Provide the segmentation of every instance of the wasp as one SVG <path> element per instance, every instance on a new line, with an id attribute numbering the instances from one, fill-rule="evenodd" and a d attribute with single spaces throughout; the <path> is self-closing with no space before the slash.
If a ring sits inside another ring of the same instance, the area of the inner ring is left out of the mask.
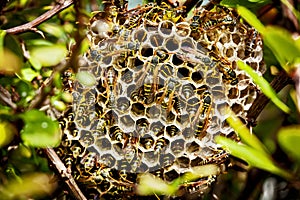
<path id="1" fill-rule="evenodd" d="M 138 78 L 137 82 L 137 86 L 143 85 L 140 95 L 144 97 L 144 102 L 148 104 L 152 103 L 154 99 L 154 94 L 156 93 L 158 85 L 158 75 L 159 69 L 158 71 L 159 60 L 159 56 L 155 55 L 154 55 L 151 60 L 151 62 L 146 62 L 145 70 L 143 71 L 141 76 Z"/>
<path id="2" fill-rule="evenodd" d="M 246 42 L 245 49 L 245 55 L 250 55 L 252 51 L 255 47 L 258 41 L 259 39 L 260 41 L 260 38 L 257 30 L 253 29 L 251 29 L 250 32 L 250 34 Z"/>
<path id="3" fill-rule="evenodd" d="M 104 80 L 104 83 L 108 96 L 106 104 L 111 108 L 113 108 L 115 104 L 115 101 L 117 93 L 116 91 L 117 89 L 117 84 L 118 72 L 117 72 L 112 68 L 114 67 L 110 67 L 106 72 L 106 76 Z"/>
<path id="4" fill-rule="evenodd" d="M 176 102 L 174 95 L 177 89 L 180 85 L 180 84 L 176 79 L 172 77 L 167 80 L 166 85 L 164 88 L 164 91 L 162 95 L 157 103 L 157 104 L 161 104 L 163 108 L 167 110 L 167 113 L 169 113 Z"/>
<path id="5" fill-rule="evenodd" d="M 197 32 L 200 28 L 200 22 L 199 24 L 200 16 L 198 15 L 194 15 L 191 20 L 190 27 L 192 32 Z"/>
<path id="6" fill-rule="evenodd" d="M 236 74 L 232 67 L 230 62 L 226 59 L 220 56 L 213 52 L 211 52 L 209 53 L 212 58 L 210 61 L 214 65 L 216 62 L 216 65 L 221 73 L 223 74 L 222 78 L 226 81 L 228 81 L 231 85 L 235 85 L 238 83 L 238 79 Z"/>
<path id="7" fill-rule="evenodd" d="M 194 117 L 194 119 L 192 122 L 192 123 L 195 127 L 196 124 L 195 135 L 198 137 L 203 137 L 208 125 L 209 121 L 209 116 L 212 104 L 212 97 L 209 91 L 207 90 L 205 90 L 200 97 L 201 99 L 201 101 L 198 109 Z"/>

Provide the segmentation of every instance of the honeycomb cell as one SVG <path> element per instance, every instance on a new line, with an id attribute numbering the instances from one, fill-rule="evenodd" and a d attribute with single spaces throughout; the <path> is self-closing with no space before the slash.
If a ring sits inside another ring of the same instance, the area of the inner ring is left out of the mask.
<path id="1" fill-rule="evenodd" d="M 184 38 L 188 37 L 189 36 L 191 32 L 190 25 L 188 23 L 184 22 L 179 22 L 181 23 L 177 23 L 176 26 L 176 34 L 183 39 Z"/>
<path id="2" fill-rule="evenodd" d="M 179 135 L 180 131 L 175 125 L 170 125 L 166 127 L 166 133 L 171 137 L 178 135 Z"/>
<path id="3" fill-rule="evenodd" d="M 175 29 L 175 26 L 173 22 L 169 21 L 163 21 L 159 23 L 158 28 L 158 32 L 164 37 L 168 37 L 172 36 L 173 33 Z"/>
<path id="4" fill-rule="evenodd" d="M 130 115 L 125 115 L 121 117 L 120 116 L 120 121 L 124 126 L 130 128 L 128 127 L 133 127 L 135 123 L 135 120 L 133 119 L 132 118 Z"/>
<path id="5" fill-rule="evenodd" d="M 142 29 L 138 29 L 134 34 L 134 40 L 136 40 L 140 42 L 141 42 L 141 43 L 146 41 L 148 37 L 148 34 L 146 30 Z"/>
<path id="6" fill-rule="evenodd" d="M 167 172 L 166 171 L 164 175 L 165 175 L 166 182 L 167 181 L 169 181 L 170 182 L 175 179 L 179 177 L 179 173 L 174 169 L 171 170 Z"/>
<path id="7" fill-rule="evenodd" d="M 106 138 L 100 138 L 95 141 L 95 145 L 102 151 L 110 150 L 112 146 L 110 140 L 109 140 Z"/>
<path id="8" fill-rule="evenodd" d="M 193 72 L 191 76 L 191 78 L 196 84 L 200 84 L 203 80 L 202 72 L 200 71 L 195 71 L 197 72 Z"/>
<path id="9" fill-rule="evenodd" d="M 171 150 L 174 154 L 175 155 L 182 153 L 185 149 L 185 141 L 182 139 L 178 139 L 174 141 L 171 143 Z"/>
<path id="10" fill-rule="evenodd" d="M 116 160 L 114 156 L 110 154 L 103 154 L 102 156 L 101 154 L 100 160 L 101 158 L 101 163 L 102 161 L 104 165 L 108 167 L 114 167 L 116 163 Z"/>
<path id="11" fill-rule="evenodd" d="M 179 69 L 178 67 L 177 76 L 178 77 L 182 79 L 186 79 L 189 78 L 191 73 L 189 69 L 185 67 L 180 67 Z"/>
<path id="12" fill-rule="evenodd" d="M 154 34 L 149 37 L 150 43 L 152 47 L 159 47 L 163 45 L 164 38 L 160 35 L 158 34 Z"/>
<path id="13" fill-rule="evenodd" d="M 149 124 L 150 124 L 148 120 L 146 118 L 142 118 L 137 120 L 135 126 L 136 124 L 136 130 L 141 137 L 147 133 L 149 129 Z"/>
<path id="14" fill-rule="evenodd" d="M 173 54 L 172 59 L 172 64 L 176 66 L 178 66 L 184 63 L 184 61 L 179 57 L 175 54 Z"/>
<path id="15" fill-rule="evenodd" d="M 80 138 L 79 140 L 81 144 L 85 147 L 91 146 L 94 142 L 95 140 L 91 132 L 86 130 L 82 130 L 79 132 Z"/>
<path id="16" fill-rule="evenodd" d="M 130 106 L 130 100 L 126 97 L 121 97 L 117 99 L 117 109 L 122 113 L 124 113 L 128 111 Z"/>
<path id="17" fill-rule="evenodd" d="M 161 111 L 160 106 L 154 105 L 152 106 L 147 108 L 146 111 L 146 116 L 151 119 L 156 119 L 161 115 Z"/>
<path id="18" fill-rule="evenodd" d="M 195 87 L 194 85 L 190 84 L 186 84 L 182 86 L 182 92 L 185 99 L 189 99 L 194 93 L 196 88 Z"/>
<path id="19" fill-rule="evenodd" d="M 177 51 L 180 47 L 180 42 L 174 38 L 170 38 L 165 41 L 165 45 L 163 46 L 167 47 L 165 48 L 171 52 Z"/>
<path id="20" fill-rule="evenodd" d="M 150 126 L 150 130 L 153 131 L 154 135 L 158 135 L 164 132 L 164 128 L 165 128 L 163 124 L 159 121 L 155 121 L 157 122 L 153 122 Z"/>
<path id="21" fill-rule="evenodd" d="M 166 154 L 160 154 L 159 158 L 159 162 L 162 167 L 164 167 L 169 166 L 173 164 L 175 160 L 175 156 L 170 153 Z"/>
<path id="22" fill-rule="evenodd" d="M 173 75 L 174 71 L 174 68 L 171 64 L 167 63 L 165 64 L 163 64 L 160 68 L 160 74 L 165 78 L 167 78 Z"/>
<path id="23" fill-rule="evenodd" d="M 142 147 L 146 150 L 148 150 L 152 148 L 154 144 L 154 140 L 152 136 L 148 134 L 146 135 L 144 135 L 143 138 L 142 136 L 140 140 L 142 141 L 140 142 Z"/>

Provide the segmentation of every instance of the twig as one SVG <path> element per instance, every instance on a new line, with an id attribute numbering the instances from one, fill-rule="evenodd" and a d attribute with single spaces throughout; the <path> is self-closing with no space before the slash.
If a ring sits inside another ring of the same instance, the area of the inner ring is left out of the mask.
<path id="1" fill-rule="evenodd" d="M 67 169 L 63 163 L 55 152 L 52 148 L 47 148 L 44 150 L 47 156 L 53 165 L 57 170 L 62 178 L 65 178 L 65 182 L 68 186 L 72 193 L 76 200 L 86 200 L 86 198 L 81 191 L 70 173 L 69 173 Z"/>
<path id="2" fill-rule="evenodd" d="M 28 31 L 32 31 L 36 30 L 35 27 L 47 20 L 51 18 L 59 12 L 65 9 L 73 4 L 73 0 L 59 0 L 57 4 L 50 10 L 41 15 L 35 19 L 25 24 L 15 27 L 5 30 L 8 33 L 13 34 L 17 34 Z"/>
<path id="3" fill-rule="evenodd" d="M 4 88 L 0 85 L 0 100 L 1 100 L 13 109 L 15 110 L 17 109 L 17 105 L 12 101 L 11 94 Z"/>
<path id="4" fill-rule="evenodd" d="M 35 96 L 31 102 L 28 108 L 29 110 L 35 108 L 37 108 L 43 103 L 47 96 L 48 92 L 45 91 L 45 88 L 50 87 L 52 86 L 54 77 L 58 74 L 59 74 L 66 70 L 69 66 L 65 60 L 63 61 L 55 67 L 52 73 L 49 78 L 46 79 L 37 91 Z"/>
<path id="5" fill-rule="evenodd" d="M 264 108 L 268 103 L 270 100 L 262 93 L 260 93 L 258 97 L 255 100 L 249 110 L 247 114 L 247 119 L 251 126 L 255 126 L 256 122 L 255 124 L 257 118 Z M 276 91 L 276 94 L 278 92 L 291 82 L 291 80 L 285 71 L 281 71 L 272 81 L 271 84 L 272 88 Z"/>

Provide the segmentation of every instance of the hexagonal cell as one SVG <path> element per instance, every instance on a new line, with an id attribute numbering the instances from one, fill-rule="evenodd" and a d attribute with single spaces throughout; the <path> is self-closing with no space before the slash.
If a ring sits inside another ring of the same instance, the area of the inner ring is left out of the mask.
<path id="1" fill-rule="evenodd" d="M 133 72 L 131 70 L 127 69 L 123 72 L 122 71 L 121 80 L 128 84 L 131 84 L 129 83 L 133 82 Z"/>
<path id="2" fill-rule="evenodd" d="M 155 162 L 156 164 L 159 158 L 159 154 L 156 154 L 152 151 L 148 151 L 150 152 L 145 152 L 144 155 L 144 157 L 149 164 L 150 162 L 152 166 L 153 164 L 154 166 Z"/>
<path id="3" fill-rule="evenodd" d="M 175 28 L 175 26 L 173 22 L 169 21 L 161 21 L 158 26 L 158 32 L 164 37 L 168 37 L 172 35 Z"/>
<path id="4" fill-rule="evenodd" d="M 117 109 L 122 113 L 123 113 L 127 112 L 130 106 L 130 100 L 126 97 L 121 97 L 117 99 Z"/>
<path id="5" fill-rule="evenodd" d="M 153 131 L 153 132 L 156 136 L 158 133 L 164 132 L 164 128 L 165 128 L 163 124 L 159 121 L 155 122 L 153 122 L 150 126 L 150 130 Z"/>
<path id="6" fill-rule="evenodd" d="M 161 35 L 157 34 L 154 34 L 149 37 L 150 43 L 152 46 L 153 47 L 158 47 L 162 46 L 164 39 Z"/>
<path id="7" fill-rule="evenodd" d="M 125 115 L 121 117 L 120 118 L 120 122 L 126 127 L 133 127 L 135 123 L 134 119 L 131 119 L 133 118 L 129 115 Z"/>
<path id="8" fill-rule="evenodd" d="M 173 66 L 168 63 L 164 63 L 166 64 L 162 64 L 160 68 L 160 73 L 161 73 L 163 77 L 168 78 L 173 75 L 174 71 L 174 70 Z"/>
<path id="9" fill-rule="evenodd" d="M 153 147 L 154 143 L 154 140 L 152 136 L 148 134 L 144 135 L 144 136 L 140 138 L 140 142 L 141 146 L 142 147 L 146 150 L 148 150 Z"/>
<path id="10" fill-rule="evenodd" d="M 178 135 L 179 135 L 180 131 L 175 125 L 170 125 L 166 127 L 166 133 L 171 137 Z"/>
<path id="11" fill-rule="evenodd" d="M 159 162 L 162 168 L 163 167 L 169 166 L 173 164 L 175 160 L 175 156 L 170 153 L 166 154 L 160 154 L 159 158 Z"/>
<path id="12" fill-rule="evenodd" d="M 173 54 L 172 57 L 172 64 L 176 66 L 178 66 L 184 63 L 184 62 L 180 57 L 175 54 Z"/>
<path id="13" fill-rule="evenodd" d="M 190 166 L 190 159 L 188 157 L 182 156 L 177 158 L 176 159 L 176 164 L 181 168 L 189 168 Z"/>
<path id="14" fill-rule="evenodd" d="M 136 40 L 140 42 L 145 42 L 147 40 L 148 34 L 146 30 L 144 29 L 136 29 L 135 33 L 134 31 L 134 37 L 133 35 L 134 40 Z"/>
<path id="15" fill-rule="evenodd" d="M 140 118 L 142 119 L 138 119 L 136 122 L 135 127 L 136 125 L 136 130 L 141 137 L 148 132 L 149 128 L 149 121 L 145 118 Z"/>
<path id="16" fill-rule="evenodd" d="M 109 140 L 106 138 L 101 138 L 96 140 L 95 144 L 99 149 L 103 151 L 110 150 L 112 148 L 110 140 Z"/>
<path id="17" fill-rule="evenodd" d="M 200 148 L 200 145 L 194 141 L 190 143 L 187 143 L 185 148 L 188 153 L 192 153 L 199 152 Z"/>
<path id="18" fill-rule="evenodd" d="M 140 115 L 144 115 L 145 113 L 145 108 L 143 104 L 141 103 L 133 103 L 131 107 L 131 113 L 138 116 Z"/>
<path id="19" fill-rule="evenodd" d="M 185 99 L 189 99 L 195 92 L 195 88 L 196 89 L 194 85 L 187 83 L 189 84 L 184 84 L 182 87 L 182 92 L 181 92 L 183 95 Z"/>
<path id="20" fill-rule="evenodd" d="M 153 106 L 147 108 L 146 111 L 146 116 L 151 119 L 156 119 L 160 116 L 161 112 L 160 106 L 159 108 L 157 105 L 153 105 Z"/>
<path id="21" fill-rule="evenodd" d="M 102 162 L 105 166 L 110 167 L 114 167 L 116 162 L 116 159 L 110 154 L 103 154 L 105 155 L 101 155 L 100 160 L 101 158 L 101 164 Z"/>
<path id="22" fill-rule="evenodd" d="M 154 152 L 160 154 L 160 153 L 165 151 L 167 149 L 170 142 L 169 140 L 164 137 L 162 137 L 158 138 L 155 142 L 154 148 Z"/>
<path id="23" fill-rule="evenodd" d="M 185 79 L 189 78 L 191 73 L 189 69 L 185 67 L 180 67 L 179 69 L 178 67 L 177 76 L 178 78 Z"/>
<path id="24" fill-rule="evenodd" d="M 144 46 L 141 50 L 141 55 L 144 57 L 148 57 L 153 56 L 153 48 L 152 48 L 148 46 Z"/>
<path id="25" fill-rule="evenodd" d="M 189 139 L 193 137 L 194 137 L 194 132 L 193 134 L 192 128 L 188 127 L 188 128 L 183 129 L 182 134 L 184 138 Z"/>
<path id="26" fill-rule="evenodd" d="M 87 130 L 80 130 L 79 135 L 80 133 L 80 138 L 79 140 L 82 145 L 86 147 L 89 146 L 93 145 L 95 140 L 94 136 L 93 136 L 91 131 Z"/>
<path id="27" fill-rule="evenodd" d="M 166 40 L 164 45 L 166 49 L 170 51 L 171 52 L 173 52 L 179 50 L 180 46 L 180 42 L 174 38 L 170 38 Z"/>
<path id="28" fill-rule="evenodd" d="M 190 24 L 189 24 L 186 22 L 179 22 L 181 23 L 177 23 L 176 26 L 176 33 L 179 37 L 184 38 L 188 37 L 190 34 L 191 33 Z"/>
<path id="29" fill-rule="evenodd" d="M 182 153 L 185 149 L 185 141 L 182 139 L 178 139 L 174 141 L 171 143 L 171 148 L 172 152 L 176 155 Z"/>
<path id="30" fill-rule="evenodd" d="M 170 182 L 179 177 L 179 176 L 178 172 L 174 169 L 171 170 L 166 172 L 165 172 L 164 176 L 165 174 L 165 180 Z"/>
<path id="31" fill-rule="evenodd" d="M 201 71 L 195 71 L 197 72 L 193 72 L 191 76 L 191 78 L 195 83 L 200 84 L 203 80 L 203 72 Z"/>

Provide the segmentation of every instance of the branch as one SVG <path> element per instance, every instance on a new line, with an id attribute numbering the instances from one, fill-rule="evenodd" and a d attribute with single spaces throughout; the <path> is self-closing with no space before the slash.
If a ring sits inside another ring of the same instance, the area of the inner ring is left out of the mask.
<path id="1" fill-rule="evenodd" d="M 12 97 L 10 93 L 3 87 L 0 84 L 0 100 L 1 100 L 8 105 L 13 109 L 15 110 L 17 109 L 17 105 L 12 101 Z"/>
<path id="2" fill-rule="evenodd" d="M 71 174 L 70 174 L 65 166 L 58 156 L 52 148 L 45 148 L 44 151 L 49 159 L 60 175 L 61 177 L 66 179 L 64 182 L 66 183 L 74 196 L 76 200 L 86 200 L 86 198 L 81 191 L 75 181 Z"/>
<path id="3" fill-rule="evenodd" d="M 40 16 L 33 20 L 25 24 L 15 27 L 5 30 L 8 33 L 13 34 L 17 34 L 28 31 L 34 31 L 36 26 L 51 18 L 59 12 L 65 9 L 73 4 L 73 0 L 59 0 L 57 4 L 50 10 L 46 12 Z"/>
<path id="4" fill-rule="evenodd" d="M 266 97 L 263 93 L 260 93 L 258 97 L 255 100 L 249 110 L 247 114 L 247 119 L 251 126 L 255 126 L 256 124 L 256 120 L 259 115 L 267 104 L 269 103 L 270 99 Z M 276 92 L 277 93 L 282 89 L 288 84 L 292 81 L 291 80 L 289 76 L 287 75 L 285 71 L 282 71 L 272 80 L 271 85 L 272 87 Z"/>

